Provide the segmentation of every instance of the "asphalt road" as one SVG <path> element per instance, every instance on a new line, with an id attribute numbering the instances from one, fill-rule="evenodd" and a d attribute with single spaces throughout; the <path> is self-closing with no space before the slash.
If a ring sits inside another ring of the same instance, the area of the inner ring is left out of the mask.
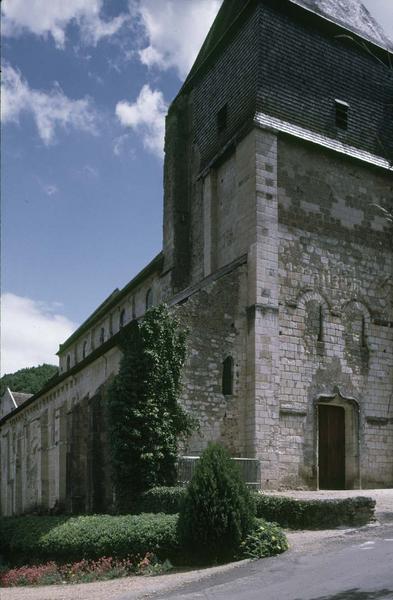
<path id="1" fill-rule="evenodd" d="M 198 582 L 164 595 L 155 595 L 154 598 L 176 600 L 393 600 L 393 525 L 386 525 L 367 532 L 355 532 L 346 536 L 339 541 L 332 541 L 323 547 L 319 545 L 305 552 L 291 551 L 281 556 L 248 564 L 234 571 Z"/>

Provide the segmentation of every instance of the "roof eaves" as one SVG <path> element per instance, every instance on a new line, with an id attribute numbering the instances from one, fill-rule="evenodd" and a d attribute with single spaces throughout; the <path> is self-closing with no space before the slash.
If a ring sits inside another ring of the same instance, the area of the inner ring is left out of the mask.
<path id="1" fill-rule="evenodd" d="M 116 304 L 146 277 L 153 272 L 162 268 L 163 253 L 161 252 L 143 269 L 127 284 L 120 290 L 115 290 L 79 327 L 64 343 L 60 345 L 57 355 L 63 352 L 87 330 L 100 320 L 106 312 Z"/>
<path id="2" fill-rule="evenodd" d="M 343 143 L 339 141 L 321 134 L 305 129 L 301 127 L 261 112 L 255 114 L 254 122 L 262 128 L 277 132 L 280 132 L 307 141 L 334 151 L 393 172 L 393 166 L 388 160 L 369 152 Z"/>
<path id="3" fill-rule="evenodd" d="M 16 415 L 56 387 L 68 378 L 74 376 L 91 363 L 98 359 L 114 347 L 118 345 L 122 337 L 130 328 L 132 321 L 112 336 L 100 346 L 88 355 L 88 356 L 66 372 L 53 377 L 43 388 L 10 413 L 4 416 L 0 421 L 0 426 L 4 424 L 8 419 Z"/>
<path id="4" fill-rule="evenodd" d="M 57 356 L 63 348 L 63 346 L 69 345 L 77 337 L 88 327 L 90 323 L 94 322 L 96 318 L 104 312 L 107 308 L 111 301 L 118 297 L 120 291 L 117 287 L 93 312 L 76 330 L 63 344 L 60 344 Z"/>

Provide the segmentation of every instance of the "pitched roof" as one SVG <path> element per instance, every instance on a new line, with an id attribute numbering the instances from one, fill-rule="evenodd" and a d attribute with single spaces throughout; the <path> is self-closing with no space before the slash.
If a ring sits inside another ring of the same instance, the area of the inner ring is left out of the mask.
<path id="1" fill-rule="evenodd" d="M 239 16 L 246 8 L 252 0 L 224 0 L 218 13 L 199 52 L 191 70 L 186 80 L 187 81 L 192 78 L 206 60 L 215 47 Z"/>
<path id="2" fill-rule="evenodd" d="M 361 0 L 280 0 L 277 4 L 295 4 L 328 20 L 335 23 L 351 32 L 384 48 L 393 50 L 393 43 L 362 3 Z M 256 3 L 256 0 L 224 0 L 204 42 L 184 85 L 186 85 L 205 62 L 224 36 L 232 26 L 251 4 Z"/>
<path id="3" fill-rule="evenodd" d="M 17 407 L 18 407 L 31 397 L 32 397 L 33 394 L 20 392 L 15 392 L 11 390 L 9 390 L 10 393 Z"/>
<path id="4" fill-rule="evenodd" d="M 392 42 L 382 28 L 372 16 L 360 0 L 291 0 L 289 1 L 318 14 L 336 23 L 354 33 L 383 47 L 392 48 Z"/>

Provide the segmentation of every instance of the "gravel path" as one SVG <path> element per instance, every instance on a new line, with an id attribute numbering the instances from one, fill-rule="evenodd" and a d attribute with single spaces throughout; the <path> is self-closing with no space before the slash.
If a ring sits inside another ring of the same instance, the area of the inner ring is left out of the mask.
<path id="1" fill-rule="evenodd" d="M 156 577 L 132 577 L 110 581 L 75 585 L 1 589 L 0 600 L 108 600 L 112 599 L 119 600 L 136 600 L 149 597 L 159 593 L 169 592 L 189 583 L 198 582 L 218 574 L 234 570 L 241 567 L 249 561 L 242 561 L 223 566 L 187 572 L 177 572 Z M 272 494 L 289 496 L 299 498 L 342 498 L 356 496 L 370 496 L 376 500 L 376 517 L 381 524 L 393 522 L 393 489 L 389 490 L 362 490 L 330 492 L 271 492 Z M 359 530 L 340 528 L 336 530 L 291 532 L 287 534 L 291 548 L 291 552 L 301 553 L 316 549 L 330 543 L 335 543 L 349 535 L 356 535 L 357 531 L 365 532 L 381 525 L 377 523 L 364 527 Z"/>

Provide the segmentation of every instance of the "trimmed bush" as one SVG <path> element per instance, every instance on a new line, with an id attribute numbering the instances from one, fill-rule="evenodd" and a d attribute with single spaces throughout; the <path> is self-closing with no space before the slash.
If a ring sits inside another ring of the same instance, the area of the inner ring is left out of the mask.
<path id="1" fill-rule="evenodd" d="M 374 515 L 375 502 L 372 498 L 362 497 L 357 497 L 342 499 L 327 499 L 301 500 L 280 496 L 272 496 L 261 494 L 255 494 L 256 516 L 267 520 L 276 522 L 283 527 L 295 529 L 320 529 L 336 527 L 343 525 L 363 525 L 371 521 Z"/>
<path id="2" fill-rule="evenodd" d="M 267 522 L 262 519 L 256 519 L 254 527 L 242 542 L 240 548 L 240 555 L 245 558 L 258 559 L 276 555 L 285 552 L 288 548 L 288 543 L 285 535 L 281 528 L 276 524 Z"/>
<path id="3" fill-rule="evenodd" d="M 162 486 L 153 488 L 144 493 L 141 497 L 139 505 L 139 511 L 147 513 L 155 513 L 176 514 L 180 512 L 182 501 L 183 503 L 186 493 L 186 488 L 181 486 L 171 487 Z"/>
<path id="4" fill-rule="evenodd" d="M 54 561 L 61 563 L 71 562 L 86 559 L 92 560 L 107 556 L 120 559 L 132 556 L 145 556 L 148 552 L 153 553 L 162 560 L 169 559 L 175 561 L 179 555 L 179 546 L 177 534 L 177 516 L 167 515 L 145 515 L 117 516 L 102 515 L 73 517 L 8 517 L 0 519 L 0 552 L 6 560 L 13 564 L 28 563 L 33 560 L 37 562 Z"/>
<path id="5" fill-rule="evenodd" d="M 277 523 L 281 526 L 293 529 L 319 529 L 337 527 L 342 525 L 357 526 L 366 524 L 372 520 L 374 515 L 375 502 L 372 498 L 358 497 L 337 500 L 329 499 L 300 500 L 283 496 L 272 496 L 253 492 L 252 496 L 255 502 L 256 516 Z M 187 487 L 176 486 L 178 487 L 160 487 L 154 488 L 145 493 L 141 499 L 140 512 L 175 514 L 179 512 L 186 493 Z"/>
<path id="6" fill-rule="evenodd" d="M 187 550 L 192 561 L 201 564 L 208 564 L 230 560 L 239 552 L 240 543 L 251 530 L 254 522 L 254 508 L 251 495 L 241 478 L 237 465 L 233 462 L 225 449 L 217 444 L 210 444 L 199 460 L 192 480 L 187 488 L 179 519 L 179 535 L 183 548 Z"/>

